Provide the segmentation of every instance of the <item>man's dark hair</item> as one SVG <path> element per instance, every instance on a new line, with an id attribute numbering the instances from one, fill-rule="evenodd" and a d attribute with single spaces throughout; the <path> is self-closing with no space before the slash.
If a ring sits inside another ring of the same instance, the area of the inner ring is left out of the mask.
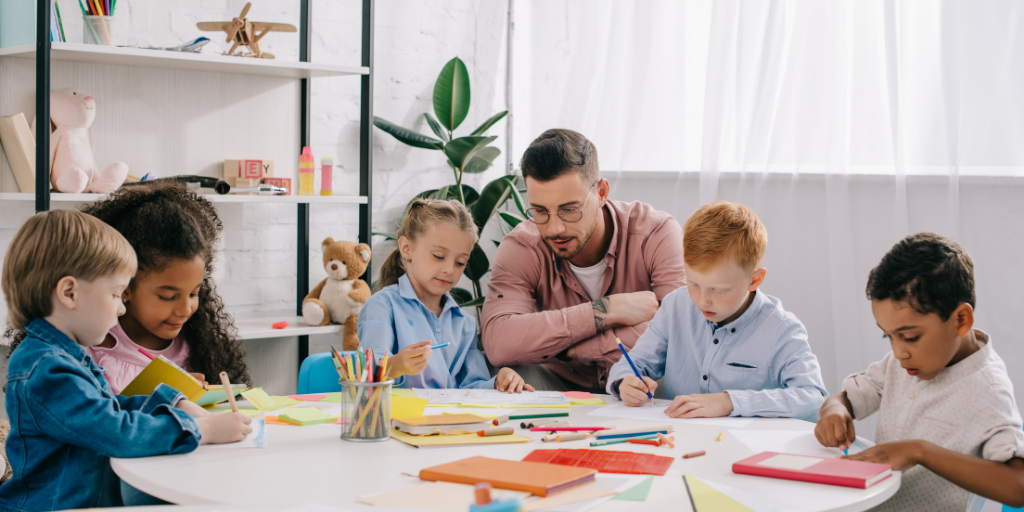
<path id="1" fill-rule="evenodd" d="M 599 178 L 597 151 L 594 145 L 584 136 L 576 131 L 565 129 L 549 129 L 532 142 L 524 153 L 520 165 L 524 179 L 528 177 L 545 183 L 569 172 L 579 172 L 586 183 L 596 182 Z"/>
<path id="2" fill-rule="evenodd" d="M 949 238 L 933 233 L 918 233 L 905 238 L 895 245 L 870 272 L 866 291 L 869 300 L 890 300 L 907 303 L 922 315 L 936 313 L 945 322 L 958 307 L 965 302 L 975 307 L 976 300 L 972 260 L 963 247 Z"/>

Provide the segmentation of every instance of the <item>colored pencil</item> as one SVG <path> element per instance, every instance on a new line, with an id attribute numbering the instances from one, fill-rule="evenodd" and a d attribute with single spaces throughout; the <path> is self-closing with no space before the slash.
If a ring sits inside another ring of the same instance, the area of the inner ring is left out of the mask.
<path id="1" fill-rule="evenodd" d="M 539 427 L 532 427 L 530 430 L 534 432 L 584 432 L 606 430 L 614 429 L 614 427 L 545 427 L 541 426 Z"/>
<path id="2" fill-rule="evenodd" d="M 444 343 L 440 343 L 435 345 L 431 345 L 429 349 L 434 350 L 442 348 L 449 346 L 449 343 L 445 342 Z"/>
<path id="3" fill-rule="evenodd" d="M 670 431 L 663 430 L 658 431 L 653 431 L 632 433 L 620 434 L 612 434 L 608 435 L 600 433 L 595 433 L 596 438 L 600 440 L 606 440 L 619 439 L 634 438 L 639 435 L 648 436 L 654 436 L 655 439 L 659 433 L 666 434 Z"/>
<path id="4" fill-rule="evenodd" d="M 684 484 L 686 489 L 689 500 L 691 504 L 691 508 L 693 512 L 698 512 L 691 489 L 689 484 L 687 475 L 684 474 L 683 477 Z"/>
<path id="5" fill-rule="evenodd" d="M 147 351 L 140 347 L 139 349 L 138 347 L 138 351 L 151 360 L 155 360 L 155 357 Z"/>
<path id="6" fill-rule="evenodd" d="M 615 338 L 619 348 L 632 369 L 637 378 L 643 383 L 643 379 L 633 362 L 629 356 L 628 353 L 619 338 Z M 646 393 L 649 399 L 653 400 L 653 396 L 648 389 Z"/>
<path id="7" fill-rule="evenodd" d="M 225 391 L 229 405 L 234 413 L 239 412 L 228 376 L 226 372 L 222 371 L 219 376 Z"/>
<path id="8" fill-rule="evenodd" d="M 626 443 L 630 439 L 611 439 L 609 440 L 599 440 L 591 442 L 590 445 L 592 447 L 609 445 L 614 444 Z M 640 436 L 631 439 L 654 439 L 658 438 L 656 434 Z"/>

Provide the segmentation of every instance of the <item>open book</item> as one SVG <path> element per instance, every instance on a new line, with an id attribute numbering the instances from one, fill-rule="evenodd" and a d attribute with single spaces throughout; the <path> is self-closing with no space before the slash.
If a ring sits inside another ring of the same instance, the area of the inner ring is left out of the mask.
<path id="1" fill-rule="evenodd" d="M 121 396 L 149 395 L 160 383 L 165 384 L 177 390 L 183 394 L 190 400 L 201 406 L 216 404 L 227 400 L 226 390 L 220 385 L 211 385 L 205 388 L 183 369 L 163 356 L 157 356 L 121 392 Z M 230 391 L 236 396 L 248 388 L 242 384 L 232 384 Z"/>

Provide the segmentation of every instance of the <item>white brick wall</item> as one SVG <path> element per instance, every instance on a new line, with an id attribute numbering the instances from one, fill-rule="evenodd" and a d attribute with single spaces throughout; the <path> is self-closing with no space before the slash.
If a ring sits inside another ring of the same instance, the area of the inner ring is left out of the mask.
<path id="1" fill-rule="evenodd" d="M 430 133 L 421 113 L 431 111 L 432 85 L 442 66 L 455 55 L 463 59 L 470 71 L 474 103 L 465 124 L 456 134 L 466 135 L 492 114 L 505 108 L 505 89 L 507 0 L 376 0 L 375 68 L 375 115 Z M 296 206 L 273 204 L 222 204 L 217 207 L 225 226 L 224 245 L 216 263 L 215 281 L 230 310 L 241 319 L 295 310 Z M 117 37 L 120 44 L 171 46 L 204 34 L 212 39 L 206 52 L 223 51 L 229 46 L 215 33 L 200 33 L 194 28 L 197 21 L 229 20 L 240 12 L 246 0 L 120 0 L 117 12 Z M 454 182 L 442 153 L 404 146 L 379 130 L 374 131 L 374 231 L 391 231 L 406 202 L 417 192 Z M 313 80 L 312 146 L 318 162 L 321 155 L 334 155 L 336 194 L 358 193 L 359 79 L 350 77 Z M 314 0 L 312 61 L 351 66 L 360 63 L 361 2 L 357 0 Z M 246 344 L 255 379 L 274 393 L 294 392 L 295 369 L 295 340 L 261 340 Z M 317 284 L 324 276 L 319 245 L 325 237 L 355 240 L 358 234 L 358 208 L 350 205 L 313 205 L 311 209 L 310 248 L 310 286 Z M 299 23 L 299 1 L 255 1 L 249 15 L 250 20 Z M 20 223 L 32 213 L 31 202 L 0 204 L 0 247 L 5 248 Z M 297 34 L 270 34 L 262 42 L 263 49 L 283 60 L 298 60 Z M 478 188 L 502 174 L 507 165 L 504 155 L 491 171 L 479 176 L 468 176 L 466 182 Z M 81 41 L 81 17 L 64 14 L 65 30 L 70 42 Z M 373 256 L 376 269 L 392 247 L 377 242 Z M 58 0 L 63 13 L 76 13 L 75 0 Z M 497 145 L 504 149 L 505 128 L 502 122 L 489 132 L 500 136 Z M 313 347 L 339 342 L 332 337 L 320 337 Z M 297 133 L 284 133 L 280 136 L 298 139 Z M 65 203 L 54 207 L 75 207 Z"/>

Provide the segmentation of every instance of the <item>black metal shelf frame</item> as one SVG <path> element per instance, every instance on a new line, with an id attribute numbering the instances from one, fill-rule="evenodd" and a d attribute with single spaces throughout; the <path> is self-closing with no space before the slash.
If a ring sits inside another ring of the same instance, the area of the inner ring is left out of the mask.
<path id="1" fill-rule="evenodd" d="M 372 178 L 373 54 L 374 0 L 362 0 L 362 66 L 369 68 L 369 73 L 361 76 L 360 134 L 359 149 L 360 158 L 359 179 L 360 195 L 367 198 L 366 203 L 359 205 L 359 239 L 361 243 L 371 244 Z M 51 88 L 50 0 L 37 0 L 36 97 L 36 119 L 49 119 L 49 92 Z M 310 203 L 299 203 L 297 207 L 296 303 L 298 316 L 302 314 L 301 304 L 309 290 L 309 237 Z M 35 212 L 50 210 L 49 123 L 36 122 L 36 169 Z M 300 148 L 311 144 L 311 79 L 300 79 Z M 312 40 L 312 18 L 311 0 L 300 0 L 300 62 L 310 62 L 310 48 Z M 299 366 L 309 354 L 309 336 L 300 336 L 298 347 Z M 369 268 L 363 278 L 368 280 Z"/>

